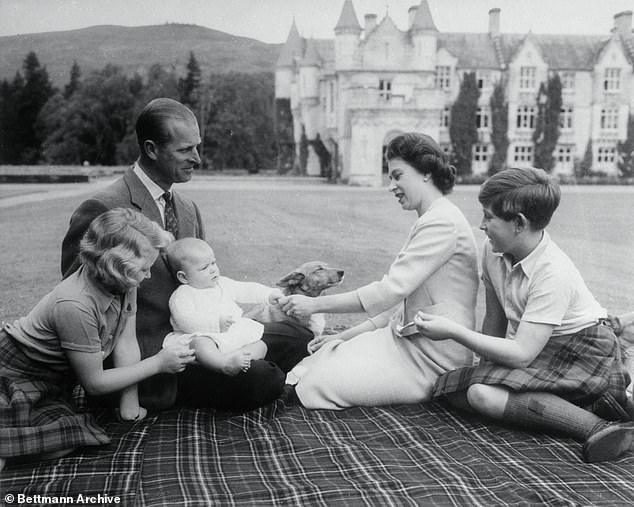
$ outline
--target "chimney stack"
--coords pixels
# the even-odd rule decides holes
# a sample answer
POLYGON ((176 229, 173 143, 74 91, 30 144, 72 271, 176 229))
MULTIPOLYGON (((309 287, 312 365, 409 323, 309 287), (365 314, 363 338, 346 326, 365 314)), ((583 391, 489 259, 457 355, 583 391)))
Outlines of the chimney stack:
POLYGON ((411 29, 412 26, 419 6, 415 5, 411 6, 408 10, 408 29, 411 29))
POLYGON ((377 25, 377 15, 375 14, 365 14, 365 28, 364 26, 365 36, 367 36, 377 25))
POLYGON ((500 35, 500 8, 493 8, 489 10, 489 35, 493 37, 500 35))
POLYGON ((625 35, 631 35, 632 31, 632 12, 633 11, 629 10, 618 13, 614 15, 614 29, 618 34, 625 35))

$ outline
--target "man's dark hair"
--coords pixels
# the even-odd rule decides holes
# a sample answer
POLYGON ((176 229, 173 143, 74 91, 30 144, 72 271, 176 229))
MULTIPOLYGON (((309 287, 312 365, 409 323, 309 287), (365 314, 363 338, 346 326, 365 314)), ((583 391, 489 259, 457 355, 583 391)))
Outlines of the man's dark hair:
POLYGON ((494 174, 482 184, 478 198, 483 207, 489 207, 495 215, 507 221, 514 220, 521 212, 530 222, 531 227, 535 230, 540 230, 546 227, 559 204, 561 195, 558 183, 547 173, 541 169, 529 167, 530 168, 510 168, 494 174))
POLYGON ((168 120, 196 121, 195 116, 191 110, 179 102, 169 98, 158 98, 149 102, 144 108, 138 117, 136 123, 136 128, 137 141, 142 154, 144 152, 143 143, 147 140, 151 140, 160 145, 164 144, 170 140, 170 134, 167 128, 168 120))

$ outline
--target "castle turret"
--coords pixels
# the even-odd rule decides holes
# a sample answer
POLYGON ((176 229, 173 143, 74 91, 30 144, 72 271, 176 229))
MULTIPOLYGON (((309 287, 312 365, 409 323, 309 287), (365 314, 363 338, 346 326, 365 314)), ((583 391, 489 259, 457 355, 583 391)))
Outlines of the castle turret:
POLYGON ((311 38, 307 44, 306 51, 304 57, 300 63, 300 99, 317 99, 319 96, 319 71, 322 60, 317 49, 315 41, 311 38))
POLYGON ((294 19, 286 41, 281 51, 276 64, 275 79, 275 97, 289 99, 291 95, 291 84, 295 65, 297 60, 302 57, 303 49, 303 40, 298 32, 294 19))
POLYGON ((414 47, 414 64, 415 68, 425 71, 435 71, 436 63, 437 42, 438 30, 435 25, 431 14, 427 0, 422 0, 416 11, 410 29, 412 40, 414 47))
POLYGON ((334 29, 336 38, 335 55, 335 66, 337 70, 354 67, 354 55, 357 49, 362 29, 360 25, 351 0, 345 0, 338 22, 334 29))

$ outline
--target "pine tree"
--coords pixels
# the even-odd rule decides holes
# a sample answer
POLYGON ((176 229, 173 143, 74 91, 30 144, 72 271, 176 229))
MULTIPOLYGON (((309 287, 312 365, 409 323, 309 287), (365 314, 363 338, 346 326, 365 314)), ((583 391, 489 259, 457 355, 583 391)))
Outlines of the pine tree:
POLYGON ((187 73, 185 78, 180 80, 179 84, 181 95, 181 102, 191 107, 195 112, 198 106, 201 78, 201 70, 193 52, 191 50, 187 68, 187 73))
POLYGON ((30 52, 23 62, 24 86, 16 98, 17 102, 16 134, 22 141, 22 147, 19 157, 19 163, 36 164, 41 158, 41 145, 42 139, 36 126, 36 122, 41 109, 53 94, 54 90, 49 78, 46 68, 41 66, 35 52, 30 52))
POLYGON ((76 91, 80 84, 81 72, 80 68, 75 59, 71 68, 70 74, 70 78, 69 83, 65 86, 64 93, 64 98, 67 99, 76 91))
POLYGON ((473 145, 477 142, 477 133, 476 118, 478 105, 478 101, 480 94, 476 80, 475 72, 465 73, 458 96, 451 109, 451 116, 449 131, 452 147, 452 162, 456 167, 459 175, 466 175, 471 174, 473 145))
POLYGON ((293 121, 289 98, 277 98, 275 101, 275 141, 277 149, 277 170, 279 174, 284 174, 292 170, 295 154, 295 147, 293 133, 293 121))
POLYGON ((553 153, 556 147, 559 136, 559 121, 561 113, 562 102, 561 83, 558 75, 556 74, 547 80, 547 84, 541 83, 537 98, 538 115, 537 116, 536 127, 533 133, 534 151, 535 155, 534 159, 536 167, 542 168, 550 172, 553 168, 555 164, 555 159, 553 153))
POLYGON ((302 123, 299 150, 299 168, 300 174, 305 175, 307 170, 308 154, 308 141, 305 130, 305 127, 302 123))
POLYGON ((625 140, 617 143, 617 166, 621 177, 630 177, 634 176, 634 116, 630 114, 628 118, 627 136, 625 140))
POLYGON ((509 144, 508 133, 508 104, 505 97, 505 82, 499 81, 495 86, 490 101, 492 126, 491 127, 491 139, 494 149, 494 151, 489 169, 489 174, 494 174, 504 169, 506 165, 507 152, 509 144))
POLYGON ((593 157, 593 152, 592 139, 589 139, 587 144, 585 153, 583 158, 578 165, 577 170, 575 176, 579 178, 588 176, 592 173, 593 157))

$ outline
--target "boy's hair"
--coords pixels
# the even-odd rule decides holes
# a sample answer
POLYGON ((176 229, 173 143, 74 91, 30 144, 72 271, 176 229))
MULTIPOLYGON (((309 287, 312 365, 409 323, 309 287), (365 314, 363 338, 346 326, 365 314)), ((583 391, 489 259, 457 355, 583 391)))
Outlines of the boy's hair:
POLYGON ((176 278, 177 273, 184 270, 184 266, 193 262, 205 247, 211 249, 210 245, 203 240, 192 237, 188 237, 177 240, 171 243, 166 247, 165 252, 168 264, 174 278, 176 278))
POLYGON ((157 224, 138 212, 125 208, 114 208, 96 217, 91 223, 80 243, 79 257, 86 271, 105 288, 109 291, 115 293, 121 293, 126 291, 137 284, 138 267, 131 266, 133 261, 166 246, 174 239, 171 234, 164 230, 157 224))
POLYGON ((530 226, 536 230, 545 229, 559 204, 561 195, 558 183, 542 169, 528 167, 530 168, 510 168, 497 173, 486 180, 482 185, 479 192, 478 199, 483 206, 489 207, 495 215, 507 221, 511 221, 521 213, 530 221, 530 226))

